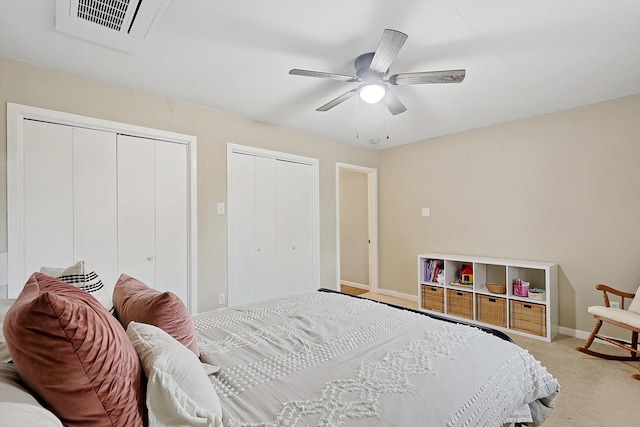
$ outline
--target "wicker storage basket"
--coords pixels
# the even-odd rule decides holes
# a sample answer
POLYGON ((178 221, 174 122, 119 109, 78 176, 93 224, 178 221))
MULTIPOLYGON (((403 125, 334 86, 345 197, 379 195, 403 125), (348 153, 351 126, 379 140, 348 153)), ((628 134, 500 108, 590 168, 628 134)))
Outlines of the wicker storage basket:
POLYGON ((505 294, 506 292, 506 285, 504 284, 488 283, 487 281, 486 286, 487 288, 490 292, 498 294, 505 294))
POLYGON ((547 336, 546 325, 546 305, 510 300, 510 328, 513 329, 541 336, 547 336))
POLYGON ((439 312, 444 313, 444 288, 435 286, 422 285, 422 308, 439 312))
POLYGON ((447 313, 453 315, 469 319, 473 319, 473 293, 454 289, 447 289, 447 313))
POLYGON ((507 328, 507 304, 505 298, 496 297, 478 294, 477 297, 477 320, 486 323, 507 328))

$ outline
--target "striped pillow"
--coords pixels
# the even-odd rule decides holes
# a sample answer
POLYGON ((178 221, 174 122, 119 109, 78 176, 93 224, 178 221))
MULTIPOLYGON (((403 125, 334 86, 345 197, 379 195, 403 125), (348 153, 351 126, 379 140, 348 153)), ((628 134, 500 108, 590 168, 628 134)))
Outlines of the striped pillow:
POLYGON ((95 298, 113 315, 115 311, 111 297, 96 272, 84 261, 80 261, 70 267, 66 268, 59 268, 43 266, 39 271, 46 275, 60 280, 73 285, 85 291, 90 294, 95 298))

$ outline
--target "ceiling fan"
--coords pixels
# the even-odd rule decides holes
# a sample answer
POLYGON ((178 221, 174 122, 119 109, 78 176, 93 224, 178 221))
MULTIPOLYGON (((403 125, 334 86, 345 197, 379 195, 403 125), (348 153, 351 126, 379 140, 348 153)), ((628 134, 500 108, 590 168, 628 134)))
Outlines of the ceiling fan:
POLYGON ((347 82, 360 82, 359 86, 341 95, 318 108, 316 111, 327 111, 345 101, 358 94, 364 102, 373 103, 381 101, 386 94, 389 112, 394 116, 408 110, 392 91, 387 88, 387 83, 394 85, 428 84, 441 83, 459 83, 463 81, 465 76, 465 69, 455 70, 419 72, 394 74, 387 77, 390 65, 409 36, 401 32, 390 29, 385 29, 376 51, 359 55, 354 62, 356 76, 298 69, 291 69, 288 74, 329 79, 347 82))

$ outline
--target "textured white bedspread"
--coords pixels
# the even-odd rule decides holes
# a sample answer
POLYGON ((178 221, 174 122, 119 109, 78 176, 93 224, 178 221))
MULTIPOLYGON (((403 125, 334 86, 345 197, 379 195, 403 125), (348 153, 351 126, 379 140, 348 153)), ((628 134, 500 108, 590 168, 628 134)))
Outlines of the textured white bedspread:
POLYGON ((331 293, 312 292, 243 307, 212 311, 194 316, 203 362, 219 366, 220 370, 210 378, 221 400, 225 426, 375 426, 499 426, 511 421, 527 421, 541 424, 551 411, 560 384, 524 349, 474 328, 441 321, 374 302, 331 293))

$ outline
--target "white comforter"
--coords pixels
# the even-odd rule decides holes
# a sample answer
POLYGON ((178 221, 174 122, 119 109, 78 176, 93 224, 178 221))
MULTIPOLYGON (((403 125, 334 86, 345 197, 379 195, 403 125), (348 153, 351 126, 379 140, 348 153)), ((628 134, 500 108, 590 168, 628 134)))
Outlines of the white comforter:
POLYGON ((221 400, 225 426, 374 426, 497 426, 516 421, 542 423, 552 410, 559 384, 525 349, 474 328, 441 321, 374 302, 336 294, 314 292, 238 308, 218 310, 194 316, 203 362, 219 366, 220 370, 210 378, 221 400))

